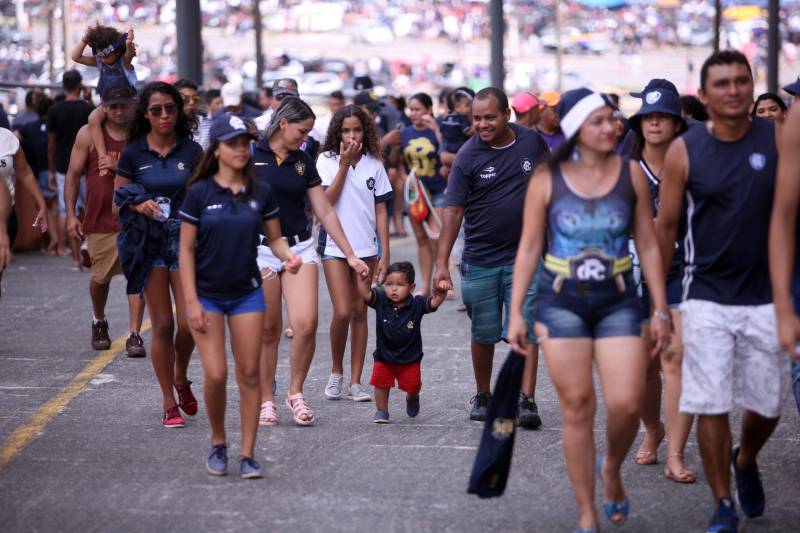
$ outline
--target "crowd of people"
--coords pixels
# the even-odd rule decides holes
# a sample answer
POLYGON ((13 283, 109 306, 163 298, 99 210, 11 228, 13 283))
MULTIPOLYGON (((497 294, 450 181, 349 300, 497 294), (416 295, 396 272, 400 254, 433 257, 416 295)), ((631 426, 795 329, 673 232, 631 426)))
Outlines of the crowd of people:
MULTIPOLYGON (((535 400, 539 355, 544 357, 561 406, 565 462, 579 510, 577 532, 598 531, 594 481, 602 481, 602 511, 613 524, 625 523, 632 505, 620 473, 642 423, 647 431, 633 459, 639 465, 655 464, 661 440, 668 439, 664 476, 681 484, 698 480, 683 453, 695 418, 700 455, 714 501, 708 532, 737 532, 739 511, 752 519, 765 513, 765 496, 756 458, 778 423, 786 394, 792 387, 800 410, 800 304, 796 225, 800 194, 800 108, 771 93, 754 98, 751 67, 743 54, 727 50, 710 55, 700 70, 700 99, 680 96, 672 81, 656 78, 633 96, 642 100, 638 113, 623 118, 614 97, 584 88, 564 92, 506 94, 498 88, 446 90, 435 100, 427 93, 378 100, 366 78, 351 105, 340 92, 329 96, 330 119, 319 121, 291 78, 276 80, 253 105, 243 101, 240 85, 204 91, 190 80, 136 84, 133 33, 96 25, 75 49, 74 60, 99 68, 102 103, 96 110, 85 101, 79 73, 66 72, 58 104, 42 92, 31 92, 27 113, 0 134, 0 273, 8 264, 17 224, 35 223, 46 237, 45 253, 88 255, 92 309, 91 346, 98 351, 111 347, 105 309, 112 277, 125 275, 130 317, 126 355, 150 358, 161 394, 161 425, 179 429, 201 409, 187 371, 195 347, 202 363, 204 404, 212 431, 205 467, 212 476, 228 473, 226 323, 240 396, 239 475, 251 479, 264 475, 253 450, 259 427, 281 423, 276 378, 279 342, 291 336, 285 406, 294 424, 312 427, 317 417, 303 387, 316 352, 320 263, 333 307, 330 329, 331 372, 324 392, 326 399, 370 402, 373 395, 363 381, 368 343, 368 308, 376 311, 376 343, 369 383, 374 389, 374 423, 389 423, 389 390, 397 385, 406 395, 406 414, 413 419, 421 410, 423 342, 420 321, 456 295, 451 270, 459 270, 462 306, 469 318, 475 393, 469 419, 489 423, 494 348, 502 339, 526 359, 515 409, 519 426, 534 429, 543 424, 535 400), (593 365, 597 365, 607 416, 605 456, 595 457, 593 365), (408 259, 393 257, 392 238, 406 233, 406 217, 416 241, 419 273, 408 259), (16 221, 14 190, 33 196, 37 219, 16 221), (728 415, 736 408, 744 411, 738 445, 734 446, 728 415), (149 350, 139 335, 145 306, 153 325, 149 350), (350 380, 345 382, 344 351, 350 337, 350 380), (732 500, 731 468, 739 507, 732 500)), ((800 91, 800 80, 784 88, 791 96, 800 91)))

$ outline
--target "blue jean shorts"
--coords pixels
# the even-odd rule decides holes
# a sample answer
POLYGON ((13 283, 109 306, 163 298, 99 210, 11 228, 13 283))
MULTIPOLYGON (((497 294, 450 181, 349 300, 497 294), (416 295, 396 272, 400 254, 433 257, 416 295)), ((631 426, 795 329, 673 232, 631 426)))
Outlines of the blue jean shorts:
POLYGON ((440 193, 430 193, 431 204, 432 204, 434 208, 446 208, 446 195, 445 191, 440 193))
POLYGON ((259 288, 244 296, 236 298, 224 299, 211 298, 199 296, 199 301, 206 311, 228 316, 256 312, 266 312, 266 307, 261 286, 259 288))
POLYGON ((165 222, 165 238, 162 244, 162 249, 158 256, 154 260, 152 264, 153 268, 165 268, 171 271, 177 271, 179 268, 179 254, 180 228, 181 222, 177 219, 170 219, 165 222))
MULTIPOLYGON (((666 286, 667 303, 670 309, 677 309, 681 303, 683 290, 681 276, 667 281, 666 286)), ((646 314, 650 314, 651 304, 651 300, 648 285, 643 281, 641 285, 641 289, 642 293, 641 298, 643 310, 646 314)))
POLYGON ((589 338, 593 339, 624 336, 641 337, 641 328, 644 318, 640 299, 637 295, 633 277, 630 272, 623 276, 625 283, 624 291, 620 291, 614 279, 597 282, 583 282, 567 279, 558 293, 554 287, 555 275, 543 268, 539 281, 536 320, 548 328, 547 338, 589 338))
POLYGON ((38 181, 40 189, 44 198, 47 199, 54 198, 58 196, 58 190, 50 188, 49 179, 49 171, 43 170, 38 173, 38 181))
MULTIPOLYGON (((511 299, 513 275, 513 264, 496 267, 481 267, 468 264, 462 261, 459 267, 462 280, 462 298, 471 321, 471 335, 473 340, 481 344, 494 344, 502 340, 506 340, 511 299)), ((536 340, 533 329, 539 272, 538 268, 527 294, 522 313, 528 325, 529 341, 534 344, 536 340)))

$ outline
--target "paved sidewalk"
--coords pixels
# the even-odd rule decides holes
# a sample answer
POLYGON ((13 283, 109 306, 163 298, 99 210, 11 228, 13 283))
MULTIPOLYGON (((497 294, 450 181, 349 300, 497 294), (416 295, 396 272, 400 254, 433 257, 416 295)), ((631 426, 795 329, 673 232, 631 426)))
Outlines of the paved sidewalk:
MULTIPOLYGON (((317 350, 305 391, 319 422, 309 429, 292 425, 289 409, 279 406, 280 426, 260 429, 256 452, 267 477, 249 482, 233 475, 216 479, 205 474, 204 461, 210 435, 203 404, 184 429, 166 430, 160 426, 160 396, 149 359, 117 357, 46 425, 43 432, 0 472, 0 531, 241 531, 300 532, 377 531, 397 532, 574 531, 577 511, 567 480, 561 449, 561 422, 555 393, 542 363, 537 399, 545 426, 541 431, 519 433, 511 478, 504 498, 483 501, 466 494, 466 485, 482 425, 467 420, 474 385, 469 350, 469 324, 466 315, 456 311, 456 302, 449 302, 423 322, 424 347, 422 409, 416 420, 406 418, 402 393, 391 395, 391 425, 372 424, 373 404, 324 400, 323 390, 330 370, 328 331, 331 309, 326 287, 320 282, 321 307, 317 350)), ((35 254, 19 255, 3 278, 3 298, 0 302, 0 439, 5 440, 97 356, 89 345, 91 313, 88 296, 88 273, 70 272, 67 260, 35 254)), ((699 472, 699 483, 684 487, 665 480, 660 466, 640 467, 629 458, 622 472, 633 508, 627 524, 614 531, 704 531, 712 505, 692 435, 687 451, 688 463, 699 472)), ((765 517, 744 523, 743 531, 797 531, 800 520, 800 419, 792 400, 787 398, 782 422, 760 459, 768 500, 765 517)), ((127 316, 123 281, 113 282, 108 311, 112 340, 126 332, 127 316)), ((232 374, 229 383, 228 428, 231 459, 238 455, 238 394, 232 374)), ((281 343, 278 376, 279 398, 286 396, 289 340, 281 343)), ((393 259, 412 258, 416 248, 408 240, 393 247, 393 259)), ((202 390, 202 374, 197 356, 189 369, 198 397, 202 390)), ((602 442, 605 427, 604 412, 597 413, 596 438, 602 442)), ((371 311, 369 353, 374 347, 373 315, 371 311)), ((496 370, 505 356, 505 348, 499 345, 496 370)), ((602 517, 602 530, 613 529, 602 517)), ((365 384, 372 366, 367 362, 365 384)))

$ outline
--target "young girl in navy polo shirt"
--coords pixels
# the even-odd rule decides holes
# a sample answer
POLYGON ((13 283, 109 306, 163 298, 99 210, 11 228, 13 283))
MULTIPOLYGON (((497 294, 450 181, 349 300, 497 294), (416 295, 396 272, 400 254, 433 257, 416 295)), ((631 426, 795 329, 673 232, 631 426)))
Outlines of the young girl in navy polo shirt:
POLYGON ((245 478, 261 478, 261 466, 253 459, 260 404, 259 368, 260 336, 265 308, 256 256, 261 232, 265 233, 273 253, 285 262, 286 271, 296 273, 301 263, 281 237, 277 201, 269 185, 254 181, 250 150, 251 134, 242 119, 230 114, 223 114, 214 119, 211 129, 211 144, 191 182, 181 209, 180 274, 184 285, 188 320, 199 351, 205 375, 204 392, 212 433, 212 444, 207 461, 207 471, 213 475, 225 475, 227 467, 227 451, 224 422, 227 373, 225 342, 225 316, 228 321, 239 389, 242 432, 240 475, 245 478))
POLYGON ((364 364, 368 334, 366 305, 359 296, 359 283, 368 289, 376 267, 378 280, 382 280, 389 264, 389 238, 387 202, 392 200, 392 188, 380 157, 380 142, 375 124, 359 106, 347 105, 335 114, 328 129, 322 155, 318 158, 317 169, 328 199, 334 207, 347 237, 356 255, 366 263, 370 270, 370 278, 361 281, 348 265, 344 254, 323 229, 320 233, 317 251, 321 255, 328 288, 333 306, 333 315, 330 326, 332 369, 325 392, 327 398, 334 400, 345 396, 357 402, 368 401, 372 398, 361 386, 361 375, 364 364), (352 330, 351 345, 351 373, 349 389, 343 390, 343 361, 349 326, 352 330), (382 254, 378 260, 378 237, 382 254))

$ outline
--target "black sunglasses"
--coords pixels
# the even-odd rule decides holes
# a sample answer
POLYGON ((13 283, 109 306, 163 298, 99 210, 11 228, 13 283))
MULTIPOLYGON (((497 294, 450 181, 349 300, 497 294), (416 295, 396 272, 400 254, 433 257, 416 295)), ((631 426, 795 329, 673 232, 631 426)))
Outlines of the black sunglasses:
POLYGON ((177 105, 173 104, 168 104, 164 105, 157 105, 147 108, 148 113, 155 117, 160 117, 163 111, 167 116, 175 114, 178 110, 177 105))

